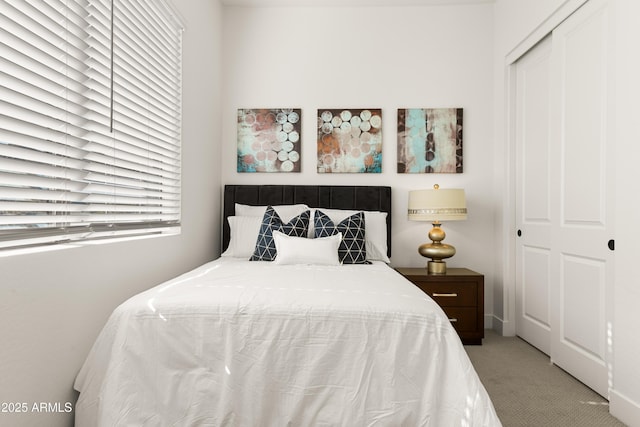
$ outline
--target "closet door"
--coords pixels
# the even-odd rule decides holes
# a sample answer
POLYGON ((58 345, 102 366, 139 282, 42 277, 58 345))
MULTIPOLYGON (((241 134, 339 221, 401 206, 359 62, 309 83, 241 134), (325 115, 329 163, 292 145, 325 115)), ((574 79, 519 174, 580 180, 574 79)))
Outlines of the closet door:
POLYGON ((516 333, 549 355, 552 361, 603 396, 608 397, 608 364, 611 359, 612 316, 613 252, 607 245, 613 237, 613 171, 612 110, 610 96, 613 92, 610 8, 608 0, 590 0, 555 29, 549 36, 516 63, 516 145, 517 169, 516 224, 521 233, 516 242, 516 333))
POLYGON ((550 355, 550 296, 551 230, 552 226, 551 207, 551 184, 556 180, 552 173, 558 170, 552 165, 554 149, 551 145, 550 128, 550 75, 551 37, 549 36, 532 49, 516 63, 516 117, 515 124, 517 187, 516 219, 519 235, 516 247, 517 266, 516 289, 516 334, 545 353, 550 355))
POLYGON ((608 397, 608 365, 611 361, 613 265, 613 254, 608 241, 613 238, 614 196, 613 179, 613 70, 612 27, 609 22, 611 2, 604 0, 591 0, 553 31, 551 103, 551 129, 559 179, 552 185, 555 203, 552 209, 552 216, 558 219, 552 224, 551 242, 555 252, 551 268, 553 282, 551 298, 551 360, 602 395, 608 397))

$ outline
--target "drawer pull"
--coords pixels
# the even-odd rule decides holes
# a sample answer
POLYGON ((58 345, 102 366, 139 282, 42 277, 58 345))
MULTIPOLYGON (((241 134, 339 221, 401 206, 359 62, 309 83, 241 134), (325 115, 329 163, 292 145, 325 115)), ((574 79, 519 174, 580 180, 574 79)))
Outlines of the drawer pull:
POLYGON ((459 320, 456 318, 449 318, 448 320, 452 323, 455 323, 459 320))
POLYGON ((456 293, 433 293, 433 296, 436 297, 456 297, 459 295, 456 293))

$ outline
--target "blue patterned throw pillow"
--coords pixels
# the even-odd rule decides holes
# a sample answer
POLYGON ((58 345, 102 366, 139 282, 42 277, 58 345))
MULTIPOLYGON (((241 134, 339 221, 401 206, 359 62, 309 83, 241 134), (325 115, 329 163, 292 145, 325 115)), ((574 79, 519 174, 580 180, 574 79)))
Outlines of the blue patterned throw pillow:
POLYGON ((302 237, 306 237, 308 232, 310 216, 310 211, 308 210, 293 218, 285 225, 272 206, 268 206, 265 211, 253 254, 250 261, 273 261, 276 257, 277 253, 275 243, 273 237, 273 231, 277 230, 289 236, 302 237))
POLYGON ((342 264, 366 264, 370 263, 366 259, 365 232, 365 221, 364 212, 358 212, 346 218, 336 225, 333 222, 330 217, 325 214, 317 209, 314 218, 314 237, 327 237, 341 232, 343 237, 338 250, 339 259, 342 264))

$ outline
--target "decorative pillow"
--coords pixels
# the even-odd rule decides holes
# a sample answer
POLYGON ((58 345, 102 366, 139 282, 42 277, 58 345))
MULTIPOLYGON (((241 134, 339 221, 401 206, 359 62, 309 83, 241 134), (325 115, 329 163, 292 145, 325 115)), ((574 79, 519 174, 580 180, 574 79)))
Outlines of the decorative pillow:
MULTIPOLYGON (((294 217, 309 209, 307 205, 303 204, 296 204, 292 205, 270 205, 278 214, 282 220, 288 222, 294 217)), ((267 206, 259 206, 247 205, 236 203, 235 206, 235 216, 253 216, 262 218, 264 216, 267 206)))
POLYGON ((314 238, 330 236, 338 233, 342 233, 342 239, 338 251, 338 255, 341 263, 346 264, 363 264, 368 263, 366 259, 365 228, 365 217, 363 212, 358 212, 346 218, 336 225, 334 223, 331 218, 319 210, 316 210, 314 217, 314 238))
POLYGON ((230 216, 228 219, 230 230, 230 240, 227 249, 221 256, 226 257, 233 257, 247 259, 253 254, 255 248, 257 237, 259 233, 262 221, 262 217, 246 216, 230 216))
MULTIPOLYGON (((365 232, 366 252, 367 260, 377 260, 390 263, 387 253, 387 213, 378 211, 363 211, 365 218, 365 232)), ((330 218, 334 223, 338 223, 347 217, 359 212, 355 210, 331 209, 322 209, 322 212, 330 218)), ((314 230, 312 228, 310 236, 315 236, 314 230)), ((312 227, 316 219, 311 221, 312 227)), ((315 214, 312 215, 315 218, 315 214)))
POLYGON ((338 249, 342 239, 342 234, 340 233, 331 236, 312 239, 304 237, 297 237, 289 236, 274 229, 273 236, 277 252, 274 264, 302 264, 325 265, 340 265, 338 253, 338 249))
POLYGON ((287 235, 299 237, 305 237, 308 231, 310 214, 308 210, 291 219, 288 223, 284 224, 272 206, 268 206, 265 211, 253 254, 250 259, 252 261, 273 261, 276 257, 277 253, 273 237, 273 230, 280 231, 287 235))

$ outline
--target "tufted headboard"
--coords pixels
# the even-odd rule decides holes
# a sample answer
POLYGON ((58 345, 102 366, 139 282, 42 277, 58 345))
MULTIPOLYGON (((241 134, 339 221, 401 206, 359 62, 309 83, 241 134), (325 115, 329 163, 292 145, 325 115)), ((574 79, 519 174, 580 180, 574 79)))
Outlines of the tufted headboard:
POLYGON ((222 247, 223 252, 228 246, 230 238, 230 230, 227 218, 235 214, 235 203, 254 205, 306 204, 313 208, 324 208, 381 211, 387 213, 387 255, 391 257, 391 187, 385 186, 336 186, 314 185, 225 185, 224 194, 222 247))

